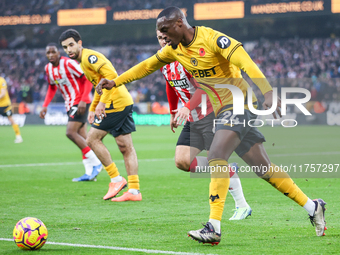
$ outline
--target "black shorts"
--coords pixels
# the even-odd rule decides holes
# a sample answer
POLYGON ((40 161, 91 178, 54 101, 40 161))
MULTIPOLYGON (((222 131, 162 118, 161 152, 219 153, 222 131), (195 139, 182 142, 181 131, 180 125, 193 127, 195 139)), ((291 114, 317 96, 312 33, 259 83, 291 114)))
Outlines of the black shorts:
POLYGON ((201 120, 194 122, 187 122, 184 126, 180 135, 177 142, 177 146, 179 145, 183 145, 187 146, 194 147, 200 150, 209 150, 214 136, 213 129, 213 123, 215 116, 213 112, 201 120))
POLYGON ((78 107, 78 105, 76 105, 72 106, 70 110, 67 113, 69 118, 68 119, 69 122, 72 121, 84 123, 88 122, 87 121, 88 112, 90 105, 91 104, 86 104, 86 110, 84 114, 80 115, 77 113, 78 107))
MULTIPOLYGON (((133 105, 129 105, 131 106, 126 106, 124 110, 119 112, 106 113, 107 116, 104 119, 100 120, 95 116, 95 119, 92 125, 92 127, 98 129, 106 131, 110 133, 114 137, 118 137, 119 135, 126 134, 136 131, 134 121, 132 117, 133 107, 133 105)), ((108 110, 110 109, 105 109, 108 110)))
MULTIPOLYGON (((250 150, 250 149, 255 143, 265 142, 265 139, 263 135, 256 127, 252 127, 248 125, 248 120, 256 120, 257 116, 248 110, 244 109, 244 115, 233 115, 233 109, 227 110, 226 111, 227 107, 223 107, 219 114, 218 114, 216 119, 220 121, 215 123, 215 132, 222 129, 225 130, 232 130, 238 134, 241 141, 240 145, 234 150, 240 158, 241 157, 250 150)), ((251 126, 255 124, 251 122, 251 126)))
POLYGON ((1 107, 0 108, 0 115, 4 116, 5 117, 12 116, 12 112, 11 109, 12 109, 11 105, 7 105, 9 106, 1 107))

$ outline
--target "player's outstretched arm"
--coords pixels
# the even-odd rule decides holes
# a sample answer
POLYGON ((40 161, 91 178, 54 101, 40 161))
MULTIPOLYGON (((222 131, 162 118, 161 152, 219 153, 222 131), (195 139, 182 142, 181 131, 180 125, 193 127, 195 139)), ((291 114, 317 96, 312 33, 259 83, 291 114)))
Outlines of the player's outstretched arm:
POLYGON ((154 55, 149 58, 145 60, 133 67, 128 70, 116 78, 112 81, 106 79, 102 79, 98 85, 96 86, 96 90, 99 95, 101 95, 104 88, 108 89, 129 83, 133 81, 138 80, 145 77, 154 72, 160 68, 169 63, 163 62, 162 62, 155 56, 157 55, 154 55))

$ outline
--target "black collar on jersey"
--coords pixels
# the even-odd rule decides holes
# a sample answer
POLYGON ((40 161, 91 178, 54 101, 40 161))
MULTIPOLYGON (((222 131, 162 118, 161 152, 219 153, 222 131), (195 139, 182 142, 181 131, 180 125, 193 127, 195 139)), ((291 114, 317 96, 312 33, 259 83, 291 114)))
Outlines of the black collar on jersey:
POLYGON ((198 31, 198 27, 194 26, 193 29, 194 27, 194 36, 191 42, 186 46, 182 45, 185 47, 190 47, 195 41, 197 37, 198 31))

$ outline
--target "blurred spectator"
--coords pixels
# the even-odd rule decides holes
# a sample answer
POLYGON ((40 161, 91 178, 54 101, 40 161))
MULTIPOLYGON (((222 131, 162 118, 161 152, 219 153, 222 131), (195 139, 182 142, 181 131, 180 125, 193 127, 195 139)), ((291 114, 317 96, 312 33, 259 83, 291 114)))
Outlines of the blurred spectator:
POLYGON ((30 112, 30 111, 29 107, 28 107, 26 102, 24 100, 19 103, 18 113, 21 114, 29 114, 30 112))

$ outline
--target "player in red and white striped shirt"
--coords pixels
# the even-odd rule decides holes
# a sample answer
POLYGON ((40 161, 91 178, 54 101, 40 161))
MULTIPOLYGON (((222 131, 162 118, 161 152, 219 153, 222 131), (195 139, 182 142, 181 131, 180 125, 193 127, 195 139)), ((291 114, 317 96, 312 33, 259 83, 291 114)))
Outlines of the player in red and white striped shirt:
POLYGON ((66 57, 61 56, 56 43, 49 43, 46 48, 46 55, 50 63, 45 66, 45 71, 49 85, 45 100, 43 104, 43 108, 40 113, 40 117, 44 119, 47 112, 47 107, 52 100, 56 92, 58 86, 65 101, 65 106, 69 117, 66 132, 67 137, 81 149, 83 156, 83 162, 85 169, 85 174, 78 178, 74 178, 73 181, 89 181, 94 180, 102 168, 102 165, 95 154, 86 143, 86 127, 88 110, 91 102, 90 95, 92 85, 86 78, 78 63, 75 61, 66 57))
MULTIPOLYGON (((160 69, 166 81, 166 90, 171 113, 170 125, 172 132, 175 132, 174 128, 177 128, 182 119, 186 122, 178 139, 176 147, 175 158, 176 166, 180 169, 186 171, 196 172, 196 167, 204 167, 209 165, 207 157, 197 156, 202 150, 209 151, 214 135, 213 130, 213 123, 215 116, 212 106, 204 91, 198 88, 199 86, 192 76, 179 62, 176 61, 164 66, 160 69), (206 101, 206 112, 202 112, 201 103, 202 95, 205 95, 206 101), (177 110, 179 99, 184 107, 177 110)), ((240 180, 236 172, 230 171, 230 183, 229 190, 235 201, 236 210, 230 220, 241 220, 246 218, 251 214, 252 210, 245 200, 240 180)), ((157 31, 157 38, 161 47, 164 47, 166 43, 161 32, 157 31)), ((233 170, 237 169, 237 163, 231 163, 233 170)))

